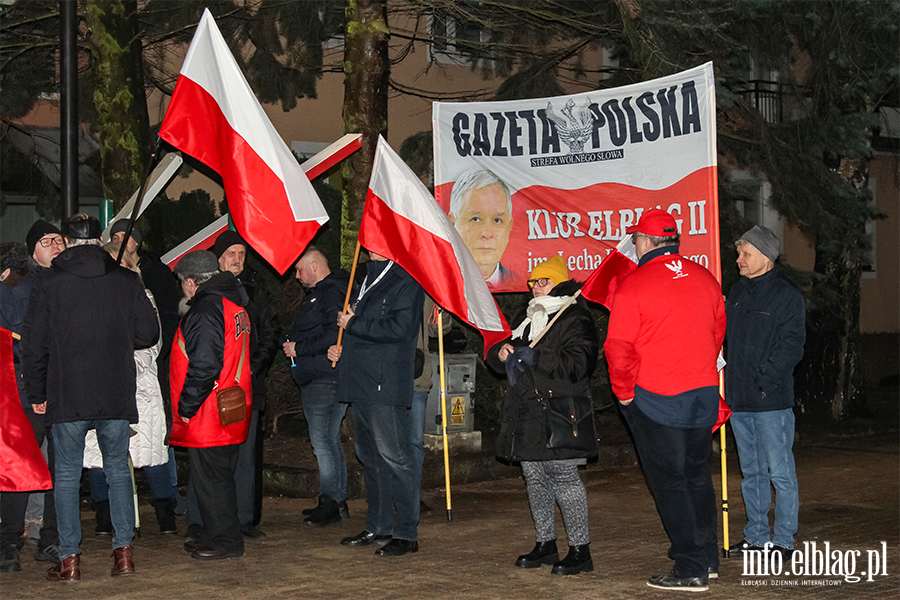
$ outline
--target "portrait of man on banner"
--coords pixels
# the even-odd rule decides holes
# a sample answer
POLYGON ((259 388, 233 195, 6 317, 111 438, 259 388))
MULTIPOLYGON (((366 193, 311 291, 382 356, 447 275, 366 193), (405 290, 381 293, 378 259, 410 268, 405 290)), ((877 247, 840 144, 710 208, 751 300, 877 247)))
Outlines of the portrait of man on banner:
POLYGON ((511 284, 518 275, 502 264, 502 257, 507 246, 512 228, 512 204, 510 191, 506 183, 490 170, 482 168, 473 168, 462 173, 456 180, 451 192, 449 218, 472 254, 485 281, 493 287, 511 284))

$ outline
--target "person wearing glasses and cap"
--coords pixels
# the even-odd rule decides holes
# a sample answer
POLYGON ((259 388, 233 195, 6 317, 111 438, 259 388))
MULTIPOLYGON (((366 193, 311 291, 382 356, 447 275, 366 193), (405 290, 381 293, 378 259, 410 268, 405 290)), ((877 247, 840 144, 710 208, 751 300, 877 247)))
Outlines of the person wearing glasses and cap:
POLYGON ((725 333, 725 311, 720 284, 707 269, 679 254, 680 236, 674 218, 664 210, 654 209, 644 213, 637 224, 626 230, 633 237, 640 266, 624 279, 614 298, 604 347, 613 391, 631 430, 646 479, 671 544, 667 555, 674 560, 674 568, 667 574, 651 577, 647 584, 654 588, 690 591, 706 591, 709 578, 718 576, 718 552, 716 536, 717 505, 708 461, 712 445, 712 428, 717 420, 719 399, 717 361, 725 333))
MULTIPOLYGON (((580 284, 571 279, 562 256, 554 256, 533 268, 528 283, 533 295, 526 309, 510 322, 513 329, 511 338, 492 346, 486 357, 492 368, 508 374, 508 387, 497 445, 497 456, 503 460, 521 463, 535 529, 536 545, 530 553, 518 557, 514 565, 521 568, 537 568, 543 565, 552 565, 551 574, 571 575, 594 570, 589 547, 588 509, 586 491, 578 473, 578 466, 597 453, 596 436, 591 425, 585 448, 553 444, 547 419, 548 401, 553 396, 586 398, 590 407, 590 378, 596 365, 598 346, 596 327, 584 300, 580 298, 568 307, 533 348, 528 346, 580 288, 580 284), (559 558, 555 520, 555 508, 558 503, 566 530, 569 552, 563 560, 559 558)), ((594 416, 589 409, 590 425, 594 416)))
MULTIPOLYGON (((0 325, 21 336, 34 282, 40 272, 51 267, 53 259, 66 249, 66 243, 59 228, 48 222, 38 219, 26 234, 26 258, 10 261, 8 274, 4 277, 0 295, 0 325)), ((24 540, 25 522, 29 492, 4 492, 0 497, 0 572, 15 572, 21 570, 20 553, 24 540)), ((47 450, 48 465, 52 476, 55 456, 53 445, 48 436, 48 426, 45 420, 46 404, 32 405, 26 392, 21 360, 21 341, 14 338, 13 347, 16 376, 20 398, 25 414, 32 426, 38 445, 48 439, 47 450)), ((44 501, 40 534, 34 558, 38 561, 55 563, 59 560, 58 549, 58 537, 53 489, 42 493, 44 501)))

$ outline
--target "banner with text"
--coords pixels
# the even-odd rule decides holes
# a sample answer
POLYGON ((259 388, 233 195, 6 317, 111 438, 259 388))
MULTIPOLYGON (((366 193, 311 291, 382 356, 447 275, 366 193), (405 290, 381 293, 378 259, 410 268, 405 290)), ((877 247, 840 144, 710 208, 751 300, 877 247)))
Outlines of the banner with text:
POLYGON ((715 130, 715 90, 712 62, 674 75, 633 85, 561 97, 480 103, 434 103, 435 195, 466 243, 493 291, 523 291, 531 268, 556 253, 564 257, 571 277, 583 281, 608 255, 645 210, 659 207, 673 214, 681 232, 681 253, 720 275, 715 130))

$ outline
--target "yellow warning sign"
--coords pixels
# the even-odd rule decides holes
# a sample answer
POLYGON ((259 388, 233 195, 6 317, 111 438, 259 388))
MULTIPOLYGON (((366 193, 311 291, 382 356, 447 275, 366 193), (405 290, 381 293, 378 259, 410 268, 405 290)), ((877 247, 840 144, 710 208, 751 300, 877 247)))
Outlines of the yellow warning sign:
POLYGON ((465 403, 465 397, 462 396, 452 397, 450 401, 452 406, 451 415, 451 424, 464 424, 465 420, 465 414, 466 410, 465 403))

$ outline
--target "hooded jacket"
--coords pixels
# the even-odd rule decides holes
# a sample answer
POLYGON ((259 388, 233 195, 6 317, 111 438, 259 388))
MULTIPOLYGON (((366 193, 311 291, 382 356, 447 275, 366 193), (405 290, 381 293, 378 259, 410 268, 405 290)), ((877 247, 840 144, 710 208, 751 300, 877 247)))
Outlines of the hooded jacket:
POLYGON ((342 310, 344 299, 349 281, 349 274, 342 269, 330 273, 307 292, 298 308, 296 318, 290 334, 290 341, 294 341, 296 355, 291 372, 297 384, 302 387, 316 380, 338 382, 341 361, 334 368, 327 358, 327 349, 336 343, 338 336, 337 314, 342 310))
MULTIPOLYGON (((504 460, 517 461, 559 460, 594 456, 598 452, 548 448, 548 431, 545 405, 539 400, 554 396, 590 396, 590 378, 596 365, 599 344, 595 324, 584 299, 580 298, 565 311, 534 348, 533 363, 508 391, 504 404, 496 455, 504 460)), ((497 371, 504 372, 505 366, 499 358, 499 351, 505 342, 517 347, 528 345, 530 324, 521 339, 508 339, 493 346, 487 354, 487 363, 497 371)), ((570 280, 556 285, 548 295, 557 297, 574 295, 580 287, 580 283, 570 280)), ((526 313, 523 309, 510 324, 514 330, 526 319, 526 313)))
POLYGON ((159 340, 160 330, 156 313, 137 274, 117 265, 107 252, 96 246, 77 246, 65 250, 53 260, 51 268, 43 270, 35 279, 24 325, 21 356, 29 399, 34 404, 47 403, 47 424, 87 420, 126 420, 137 423, 135 349, 153 346, 159 340))
POLYGON ((245 309, 248 299, 244 287, 231 273, 226 271, 201 284, 191 302, 191 308, 183 318, 176 333, 170 364, 170 377, 173 419, 170 443, 177 446, 201 448, 240 444, 247 439, 252 397, 250 354, 250 321, 245 309), (230 387, 236 384, 240 364, 239 386, 245 393, 247 417, 244 421, 226 426, 220 425, 217 407, 216 390, 230 387), (242 350, 245 358, 240 366, 242 350), (190 419, 187 424, 181 417, 190 419))

